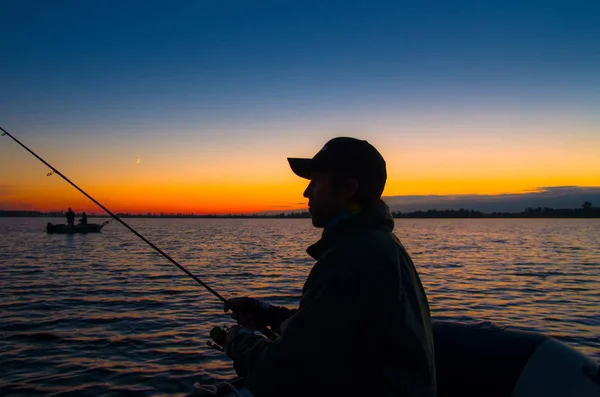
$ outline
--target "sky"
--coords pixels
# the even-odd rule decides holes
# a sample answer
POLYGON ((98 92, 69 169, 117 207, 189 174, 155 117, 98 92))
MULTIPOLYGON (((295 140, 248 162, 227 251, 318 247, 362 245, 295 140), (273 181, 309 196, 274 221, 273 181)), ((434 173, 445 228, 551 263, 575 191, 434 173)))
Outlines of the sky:
MULTIPOLYGON (((295 176, 288 167, 286 157, 312 157, 330 137, 351 136, 367 140, 377 147, 387 161, 388 179, 384 196, 391 198, 494 196, 498 198, 568 186, 576 189, 600 187, 600 2, 556 1, 426 1, 422 2, 298 1, 107 1, 103 2, 0 0, 0 53, 0 125, 111 210, 127 212, 237 213, 306 208, 306 199, 301 196, 308 182, 295 176)), ((5 136, 0 139, 0 209, 65 210, 100 212, 98 207, 56 175, 47 176, 48 168, 5 136)))

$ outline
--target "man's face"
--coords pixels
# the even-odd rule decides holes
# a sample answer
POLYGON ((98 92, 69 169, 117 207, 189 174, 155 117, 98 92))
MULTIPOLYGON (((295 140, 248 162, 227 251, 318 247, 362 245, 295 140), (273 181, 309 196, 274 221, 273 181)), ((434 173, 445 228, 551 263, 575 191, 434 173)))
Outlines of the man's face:
POLYGON ((333 185, 331 176, 325 172, 316 172, 312 174, 311 180, 304 193, 304 197, 309 198, 309 211, 311 214, 313 226, 318 227, 324 227, 331 220, 347 207, 349 203, 349 197, 353 194, 349 194, 348 189, 333 185))

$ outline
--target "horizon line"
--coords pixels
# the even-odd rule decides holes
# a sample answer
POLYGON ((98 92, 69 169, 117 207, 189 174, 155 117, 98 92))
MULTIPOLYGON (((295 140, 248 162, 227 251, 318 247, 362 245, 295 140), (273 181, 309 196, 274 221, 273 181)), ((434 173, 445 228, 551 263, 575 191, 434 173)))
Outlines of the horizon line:
MULTIPOLYGON (((520 197, 534 199, 524 203, 514 203, 510 211, 518 211, 530 207, 567 208, 577 208, 585 201, 597 201, 596 194, 600 199, 600 185, 589 186, 583 185, 558 185, 556 186, 539 186, 518 192, 511 193, 507 192, 491 194, 481 193, 441 194, 417 194, 385 195, 380 198, 391 208, 401 206, 415 206, 422 200, 423 207, 418 210, 428 210, 456 209, 456 200, 466 200, 463 208, 472 208, 476 210, 482 210, 473 200, 481 199, 481 204, 490 204, 492 199, 502 200, 520 197), (553 196, 564 198, 575 194, 583 194, 588 196, 577 197, 582 200, 577 206, 573 200, 567 204, 550 203, 546 201, 553 196), (447 207, 452 201, 452 207, 447 207), (589 196, 590 192, 594 196, 589 196)), ((266 205, 261 209, 239 210, 198 211, 169 211, 169 212, 144 209, 124 209, 110 212, 125 214, 164 214, 215 215, 248 214, 269 214, 285 212, 308 212, 308 207, 304 202, 285 205, 266 205)), ((8 205, 4 208, 0 207, 0 211, 28 211, 50 213, 64 213, 67 206, 60 208, 42 210, 26 204, 24 208, 19 208, 12 203, 3 203, 8 205)), ((97 214, 100 208, 91 208, 87 205, 81 205, 91 214, 97 214)))
MULTIPOLYGON (((301 215, 309 214, 308 210, 287 210, 285 211, 240 212, 218 213, 201 213, 169 212, 114 212, 119 217, 125 216, 144 217, 217 217, 250 216, 275 217, 277 216, 294 214, 301 215)), ((412 214, 432 212, 468 212, 484 214, 518 214, 541 210, 564 211, 572 211, 583 210, 582 206, 571 208, 557 208, 544 206, 532 207, 524 207, 521 211, 496 211, 488 212, 476 210, 468 208, 462 208, 458 210, 449 208, 430 208, 425 210, 407 211, 392 211, 390 208, 390 213, 395 214, 412 214)), ((0 213, 10 213, 37 214, 53 216, 63 216, 67 213, 63 211, 17 210, 8 210, 0 209, 0 213)), ((90 216, 113 217, 107 213, 97 213, 93 212, 85 215, 90 216)), ((596 209, 600 207, 596 207, 591 202, 589 209, 596 209)), ((81 214, 86 211, 83 211, 75 214, 81 214)))

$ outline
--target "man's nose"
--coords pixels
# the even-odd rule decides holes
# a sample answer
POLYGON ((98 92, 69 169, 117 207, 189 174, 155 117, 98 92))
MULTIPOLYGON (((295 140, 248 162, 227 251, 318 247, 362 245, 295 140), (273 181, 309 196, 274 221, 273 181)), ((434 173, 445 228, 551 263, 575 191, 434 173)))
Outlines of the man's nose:
POLYGON ((311 198, 309 197, 310 193, 310 190, 312 185, 312 181, 311 181, 306 188, 303 194, 303 197, 307 198, 311 198))

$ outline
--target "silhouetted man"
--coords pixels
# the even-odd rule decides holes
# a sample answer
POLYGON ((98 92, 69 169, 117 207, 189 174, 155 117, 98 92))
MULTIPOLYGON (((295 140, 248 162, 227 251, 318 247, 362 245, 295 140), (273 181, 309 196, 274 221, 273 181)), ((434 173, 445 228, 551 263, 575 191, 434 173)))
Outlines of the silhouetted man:
POLYGON ((405 396, 433 397, 436 393, 436 384, 432 328, 427 298, 414 265, 404 247, 393 233, 394 221, 387 206, 381 199, 387 176, 385 161, 376 149, 366 141, 343 137, 331 140, 311 159, 288 158, 289 163, 294 173, 311 181, 303 194, 308 200, 313 226, 324 229, 321 239, 306 250, 316 261, 304 285, 298 309, 288 309, 250 298, 233 298, 226 303, 225 310, 231 309, 239 324, 231 328, 225 344, 226 353, 233 359, 236 372, 245 378, 249 389, 257 396, 280 396, 321 394, 334 395, 405 396), (248 329, 267 325, 281 335, 273 342, 248 329))
POLYGON ((75 216, 75 214, 69 206, 67 214, 66 215, 67 222, 69 226, 74 226, 75 216))
POLYGON ((82 216, 79 222, 79 225, 87 225, 87 217, 85 212, 82 212, 82 216))

